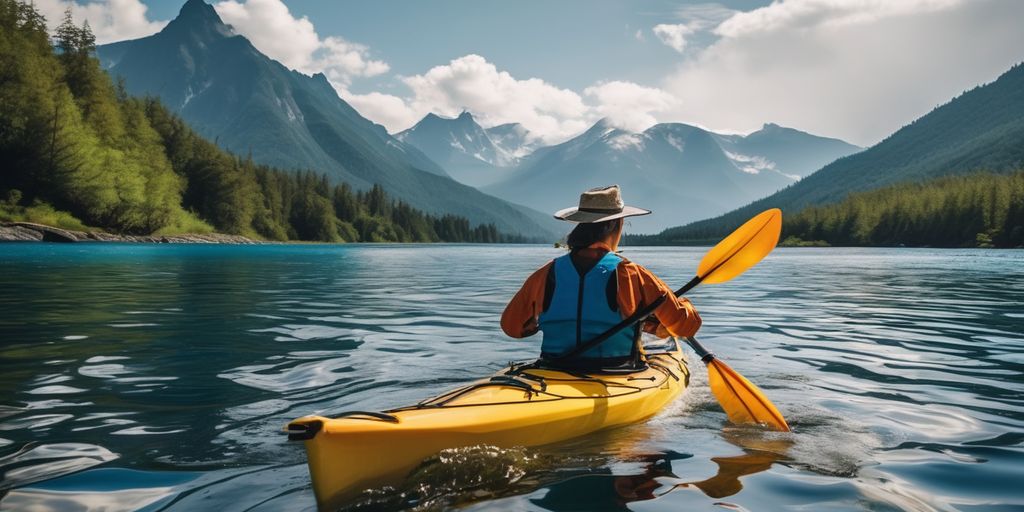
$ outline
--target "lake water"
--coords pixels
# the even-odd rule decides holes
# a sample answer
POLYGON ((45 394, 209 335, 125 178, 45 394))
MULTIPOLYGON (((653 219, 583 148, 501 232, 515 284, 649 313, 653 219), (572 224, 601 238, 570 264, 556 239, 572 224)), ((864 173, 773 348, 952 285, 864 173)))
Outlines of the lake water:
MULTIPOLYGON (((298 510, 315 508, 301 444, 286 442, 279 431, 289 420, 306 414, 407 405, 460 383, 492 373, 509 360, 528 360, 539 350, 537 340, 509 340, 497 326, 503 306, 530 272, 560 252, 541 246, 192 246, 97 244, 0 244, 0 510, 298 510)), ((707 388, 704 367, 697 361, 692 386, 678 401, 650 421, 539 449, 461 449, 428 462, 398 489, 370 491, 351 506, 363 510, 460 506, 472 510, 1022 510, 1024 494, 1024 252, 982 250, 778 249, 762 263, 731 283, 703 286, 690 295, 706 322, 698 337, 727 363, 764 389, 794 427, 789 435, 729 425, 707 388)), ((675 287, 689 280, 703 251, 695 248, 626 248, 625 255, 649 267, 675 287)))

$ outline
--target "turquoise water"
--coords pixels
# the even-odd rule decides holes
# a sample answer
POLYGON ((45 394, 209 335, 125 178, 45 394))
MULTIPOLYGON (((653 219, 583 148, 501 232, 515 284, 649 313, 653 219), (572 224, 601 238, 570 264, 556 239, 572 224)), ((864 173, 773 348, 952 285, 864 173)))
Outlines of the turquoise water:
MULTIPOLYGON (((0 244, 0 510, 298 510, 315 508, 301 446, 287 443, 279 431, 289 420, 306 414, 403 406, 537 353, 537 342, 508 340, 497 326, 501 310, 527 274, 559 252, 540 246, 224 246, 0 244)), ((708 391, 702 365, 694 365, 693 388, 652 421, 541 448, 499 450, 486 447, 450 452, 427 462, 398 489, 370 490, 351 506, 362 510, 459 506, 476 510, 1022 510, 1024 496, 1024 252, 978 250, 778 249, 761 264, 733 282, 699 288, 690 295, 706 320, 699 337, 728 363, 764 389, 795 430, 788 435, 730 426, 708 391)), ((688 248, 627 248, 626 254, 677 286, 688 280, 703 250, 688 248)))

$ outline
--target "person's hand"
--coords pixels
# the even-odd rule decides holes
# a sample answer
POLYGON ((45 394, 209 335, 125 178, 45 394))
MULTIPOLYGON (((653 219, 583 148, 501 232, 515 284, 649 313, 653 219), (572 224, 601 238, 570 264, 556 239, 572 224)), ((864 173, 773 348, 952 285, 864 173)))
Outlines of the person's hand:
POLYGON ((644 321, 642 329, 643 331, 654 335, 659 338, 666 338, 672 334, 664 327, 656 317, 652 316, 644 321))
POLYGON ((523 333, 524 337, 529 336, 536 334, 539 330, 539 325, 537 317, 531 317, 523 326, 523 333))

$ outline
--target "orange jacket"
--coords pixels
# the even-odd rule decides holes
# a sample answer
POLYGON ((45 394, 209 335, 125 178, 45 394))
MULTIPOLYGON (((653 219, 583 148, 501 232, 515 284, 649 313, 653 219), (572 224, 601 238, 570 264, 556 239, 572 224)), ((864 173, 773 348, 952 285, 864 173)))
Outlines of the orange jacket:
MULTIPOLYGON (((642 266, 624 259, 616 268, 617 288, 617 300, 620 314, 624 318, 667 292, 670 298, 655 310, 654 317, 658 321, 645 324, 644 330, 660 337, 671 335, 684 337, 694 335, 702 323, 697 312, 688 299, 675 297, 673 291, 663 282, 642 266)), ((547 278, 552 266, 551 261, 531 275, 505 308, 501 320, 501 328, 509 337, 522 338, 535 334, 538 329, 538 319, 543 310, 547 278)), ((608 246, 599 242, 579 251, 580 257, 599 259, 609 250, 608 246)))

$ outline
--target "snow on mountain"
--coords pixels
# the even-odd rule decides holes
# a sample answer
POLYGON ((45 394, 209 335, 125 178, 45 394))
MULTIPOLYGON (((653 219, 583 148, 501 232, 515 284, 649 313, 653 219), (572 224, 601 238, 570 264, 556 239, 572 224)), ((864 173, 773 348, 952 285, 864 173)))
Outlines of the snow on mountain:
POLYGON ((430 113, 411 128, 395 135, 400 140, 417 148, 440 165, 456 180, 472 186, 479 186, 492 183, 501 179, 523 158, 539 146, 539 139, 531 135, 529 131, 517 123, 505 124, 486 129, 480 126, 469 112, 464 112, 456 118, 446 118, 430 113))
POLYGON ((487 193, 546 212, 572 205, 581 191, 591 187, 620 184, 627 201, 655 211, 654 215, 630 219, 631 232, 643 233, 657 232, 665 227, 723 212, 769 194, 795 182, 812 167, 820 167, 837 158, 859 150, 854 146, 771 124, 748 136, 717 134, 694 126, 678 123, 658 124, 639 134, 617 128, 606 120, 601 120, 585 132, 561 144, 540 148, 522 159, 516 169, 501 180, 483 188, 487 193))
POLYGON ((492 142, 512 159, 512 164, 518 163, 518 160, 528 155, 541 146, 542 142, 540 138, 530 133, 525 127, 518 123, 508 123, 485 129, 492 142))

